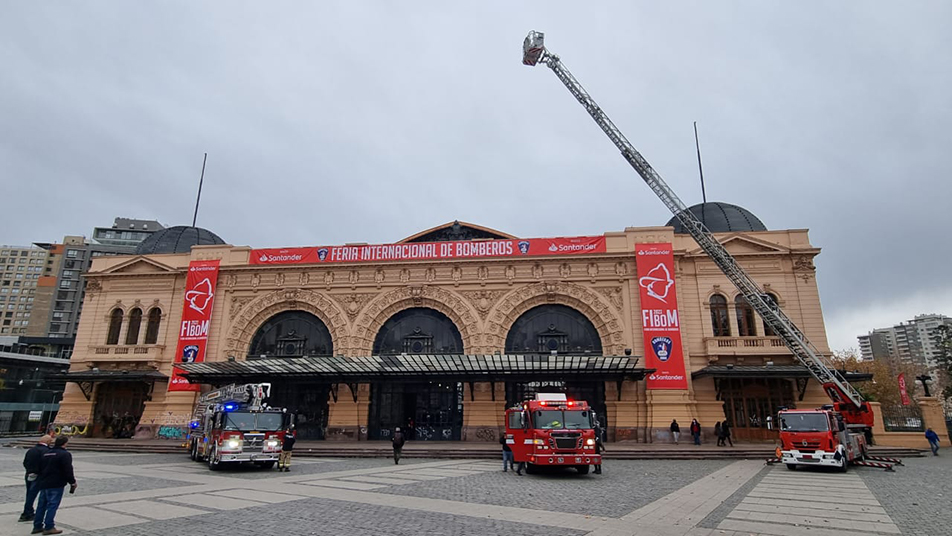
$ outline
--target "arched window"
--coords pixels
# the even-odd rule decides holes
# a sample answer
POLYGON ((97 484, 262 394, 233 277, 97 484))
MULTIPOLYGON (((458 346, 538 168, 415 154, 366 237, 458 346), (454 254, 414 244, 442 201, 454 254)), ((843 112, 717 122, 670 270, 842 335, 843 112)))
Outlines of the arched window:
POLYGON ((548 304, 535 307, 525 312, 514 322, 507 335, 505 350, 509 353, 519 354, 526 353, 540 353, 547 354, 553 351, 560 353, 579 354, 589 353, 600 354, 602 350, 601 340, 598 332, 591 321, 582 313, 568 306, 557 304, 548 304))
POLYGON ((330 333, 325 324, 317 316, 305 311, 293 310, 279 313, 267 320, 257 331, 252 339, 248 356, 253 359, 264 356, 269 358, 284 357, 327 357, 333 355, 333 345, 330 333))
POLYGON ((119 343, 119 338, 123 317, 123 310, 116 308, 111 314, 109 327, 106 344, 115 345, 119 343))
POLYGON ((725 297, 719 294, 713 294, 709 300, 711 315, 711 319, 713 331, 713 336, 718 337, 727 337, 731 335, 727 301, 725 297))
POLYGON ((373 355, 393 355, 402 353, 413 354, 460 354, 464 351, 461 335, 453 321, 444 314, 436 310, 427 308, 411 308, 396 313, 385 322, 376 336, 373 347, 373 355))
POLYGON ((148 321, 144 344, 156 344, 157 342, 159 328, 161 317, 161 310, 157 307, 150 310, 148 317, 148 321))
POLYGON ((735 310, 737 318, 739 336, 756 336, 756 332, 754 316, 754 310, 742 295, 738 295, 735 299, 735 310))
MULTIPOLYGON (((768 304, 774 307, 778 307, 778 300, 776 296, 771 293, 766 293, 768 304)), ((775 336, 777 335, 770 326, 764 323, 764 336, 775 336)))
POLYGON ((129 319, 129 325, 127 331, 125 342, 126 345, 134 345, 138 344, 138 339, 142 317, 142 312, 140 308, 135 308, 130 312, 129 319))

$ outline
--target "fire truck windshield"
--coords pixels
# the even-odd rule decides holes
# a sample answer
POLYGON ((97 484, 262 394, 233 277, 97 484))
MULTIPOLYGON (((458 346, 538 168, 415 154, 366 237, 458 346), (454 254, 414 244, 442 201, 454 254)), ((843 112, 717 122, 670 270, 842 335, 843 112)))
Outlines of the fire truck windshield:
POLYGON ((282 414, 277 413, 228 412, 225 419, 224 430, 241 431, 276 431, 281 429, 282 423, 282 414))
POLYGON ((781 413, 780 418, 781 430, 795 432, 817 432, 829 430, 829 420, 826 414, 822 413, 781 413))
POLYGON ((547 409, 545 410, 538 410, 534 413, 533 418, 534 427, 538 429, 591 429, 592 425, 589 411, 585 410, 573 410, 547 409))

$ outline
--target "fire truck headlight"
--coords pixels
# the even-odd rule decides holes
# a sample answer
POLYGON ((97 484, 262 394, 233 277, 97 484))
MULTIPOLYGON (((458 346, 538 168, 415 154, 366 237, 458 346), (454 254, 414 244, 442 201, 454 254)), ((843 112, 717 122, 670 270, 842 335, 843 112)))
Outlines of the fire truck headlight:
POLYGON ((269 448, 277 448, 280 442, 276 439, 271 439, 267 441, 266 441, 265 445, 269 448))
POLYGON ((590 438, 586 440, 586 444, 590 446, 594 445, 595 443, 595 439, 590 438))
POLYGON ((231 439, 227 440, 225 445, 227 449, 231 450, 235 450, 240 448, 241 444, 241 441, 236 439, 231 439))

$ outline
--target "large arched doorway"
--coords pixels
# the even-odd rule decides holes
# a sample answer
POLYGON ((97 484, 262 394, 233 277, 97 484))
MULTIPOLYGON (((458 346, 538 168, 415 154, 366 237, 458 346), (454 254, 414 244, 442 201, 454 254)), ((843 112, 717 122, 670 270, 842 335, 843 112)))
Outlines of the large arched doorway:
MULTIPOLYGON (((530 309, 517 318, 507 334, 505 351, 510 354, 549 354, 553 353, 571 355, 602 355, 601 338, 593 323, 582 313, 570 307, 559 304, 545 304, 530 309)), ((547 381, 525 382, 507 382, 506 387, 507 408, 516 405, 527 399, 534 398, 537 393, 565 393, 570 398, 587 401, 595 411, 603 432, 608 429, 604 382, 576 381, 565 378, 547 381)))
POLYGON ((132 438, 143 414, 145 405, 150 395, 151 385, 144 382, 104 382, 99 384, 96 390, 96 401, 93 415, 94 435, 115 438, 132 438))
MULTIPOLYGON (((385 440, 390 438, 395 428, 400 427, 406 430, 408 439, 415 440, 460 440, 462 425, 463 390, 461 382, 379 382, 372 385, 368 435, 369 439, 385 440)), ((463 350, 462 338, 458 328, 446 315, 433 309, 425 308, 411 308, 397 313, 385 322, 376 336, 373 348, 374 355, 421 354, 461 354, 463 350)))
MULTIPOLYGON (((248 353, 248 359, 295 358, 319 358, 333 356, 333 342, 328 328, 318 317, 306 311, 293 310, 279 313, 265 321, 252 338, 248 353)), ((298 439, 324 439, 327 425, 329 385, 300 379, 282 377, 271 379, 272 390, 269 402, 272 406, 287 408, 288 413, 293 416, 298 439)))

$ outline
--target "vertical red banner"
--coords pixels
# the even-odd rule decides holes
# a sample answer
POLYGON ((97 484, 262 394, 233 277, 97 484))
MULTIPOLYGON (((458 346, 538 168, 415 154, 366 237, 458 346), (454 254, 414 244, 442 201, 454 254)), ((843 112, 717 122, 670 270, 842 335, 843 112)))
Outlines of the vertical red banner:
MULTIPOLYGON (((220 260, 211 260, 207 261, 192 261, 189 265, 184 296, 183 311, 177 348, 174 363, 188 363, 204 361, 211 316, 219 269, 220 260)), ((172 376, 168 387, 168 391, 198 391, 201 387, 197 384, 191 384, 173 367, 172 376)))
POLYGON ((636 244, 636 261, 642 313, 645 367, 657 370, 646 378, 646 388, 656 390, 679 390, 688 389, 680 333, 680 323, 674 275, 674 263, 672 243, 662 244, 636 244))
POLYGON ((900 373, 897 378, 898 382, 902 405, 910 405, 911 401, 908 395, 906 383, 904 376, 904 373, 900 373))

